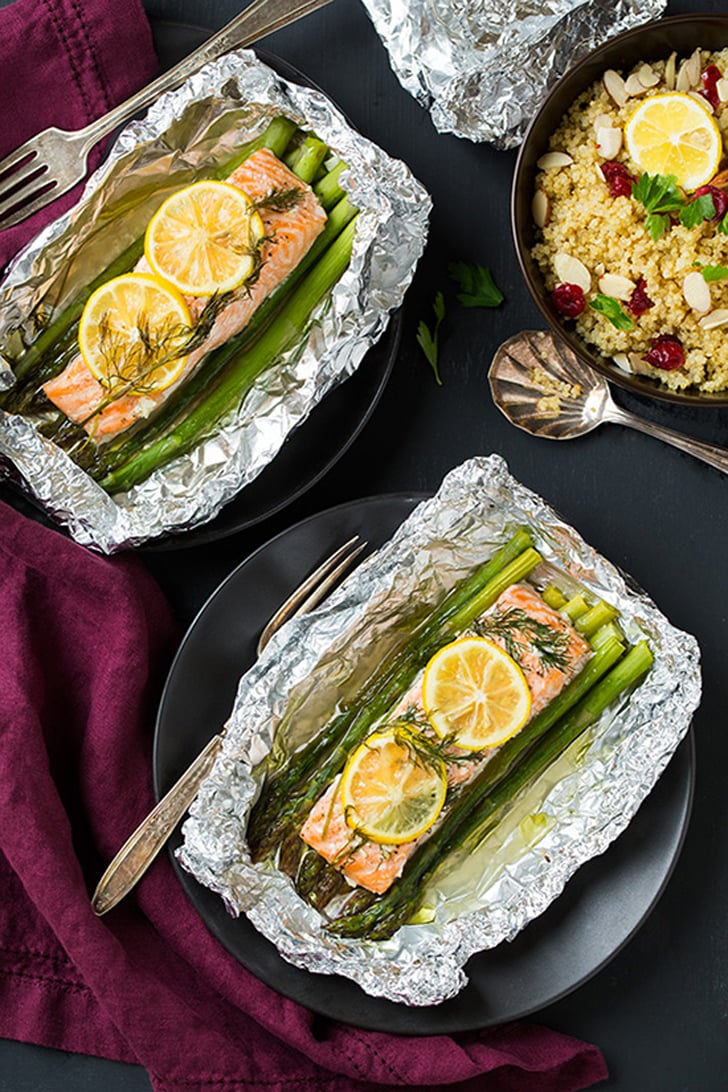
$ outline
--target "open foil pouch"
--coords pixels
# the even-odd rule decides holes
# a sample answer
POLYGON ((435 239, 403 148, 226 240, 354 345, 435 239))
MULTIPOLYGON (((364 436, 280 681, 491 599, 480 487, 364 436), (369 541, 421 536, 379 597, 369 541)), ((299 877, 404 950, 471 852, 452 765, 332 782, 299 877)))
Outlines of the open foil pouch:
POLYGON ((695 638, 674 628, 651 601, 587 543, 543 501, 513 478, 501 456, 474 458, 449 473, 435 497, 420 504, 385 546, 364 561, 320 608, 280 629, 256 664, 241 678, 221 754, 192 807, 178 855, 183 866, 203 884, 220 894, 232 915, 244 913, 285 958, 301 968, 349 977, 371 994, 410 1005, 433 1005, 456 994, 467 983, 464 966, 472 954, 509 940, 548 907, 581 864, 604 851, 627 826, 687 732, 700 696, 699 650, 695 638), (542 560, 528 579, 541 588, 555 579, 565 590, 580 588, 618 608, 620 625, 630 643, 646 637, 655 659, 650 672, 629 697, 614 704, 514 800, 493 833, 477 847, 454 853, 427 885, 417 924, 406 924, 384 941, 342 939, 326 931, 326 920, 297 894, 291 880, 271 864, 252 864, 246 842, 246 821, 260 789, 258 765, 274 746, 290 754, 316 733, 377 663, 386 658, 411 624, 413 604, 424 611, 436 604, 459 579, 475 570, 521 525, 529 528, 542 560))
POLYGON ((437 130, 506 148, 517 146, 548 90, 572 64, 614 35, 658 17, 665 8, 664 0, 617 0, 617 4, 594 0, 467 0, 363 0, 366 8, 389 54, 391 65, 404 88, 429 110, 437 130))
POLYGON ((14 261, 0 291, 0 388, 13 385, 12 359, 40 330, 139 237, 163 200, 178 188, 207 177, 234 155, 236 148, 262 134, 271 120, 282 114, 318 136, 347 166, 340 184, 359 211, 351 261, 342 278, 314 312, 302 337, 272 362, 233 414, 192 452, 153 472, 148 479, 111 498, 56 445, 39 434, 30 417, 0 412, 0 451, 8 470, 79 542, 108 553, 207 522, 272 460, 287 437, 331 389, 351 375, 386 328, 391 312, 400 305, 426 241, 431 199, 406 167, 356 132, 322 93, 284 80, 250 51, 238 51, 204 67, 180 88, 158 99, 145 117, 122 130, 103 166, 91 177, 77 206, 42 232, 14 261))

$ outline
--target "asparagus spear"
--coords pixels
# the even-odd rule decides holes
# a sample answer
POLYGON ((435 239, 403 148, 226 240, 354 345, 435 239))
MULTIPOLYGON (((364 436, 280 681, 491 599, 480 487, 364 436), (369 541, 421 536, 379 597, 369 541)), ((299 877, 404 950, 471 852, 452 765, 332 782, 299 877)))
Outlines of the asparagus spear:
POLYGON ((466 844, 478 844, 493 830, 516 795, 546 770, 586 728, 594 724, 606 709, 641 680, 650 667, 653 657, 646 641, 639 642, 575 703, 569 707, 567 696, 596 664, 603 666, 608 647, 612 656, 620 656, 624 646, 611 637, 596 653, 582 673, 521 733, 503 746, 474 782, 472 789, 457 801, 441 826, 413 855, 407 863, 400 879, 383 895, 374 899, 355 896, 340 916, 327 926, 331 932, 343 937, 365 937, 369 939, 386 939, 413 916, 422 898, 424 885, 444 864, 449 852, 466 844), (556 715, 553 730, 545 733, 533 726, 545 714, 556 715), (566 704, 568 711, 558 719, 566 704), (536 736, 541 737, 527 750, 536 736), (522 736, 530 729, 528 739, 522 736))
POLYGON ((275 770, 270 769, 259 798, 251 811, 247 834, 248 842, 253 858, 259 860, 273 853, 286 834, 298 828, 322 790, 340 771, 350 750, 364 738, 374 723, 386 714, 411 684, 419 671, 441 645, 463 630, 498 598, 504 588, 528 575, 542 558, 531 546, 529 533, 521 528, 491 559, 453 589, 443 601, 417 628, 407 643, 376 669, 358 692, 318 735, 275 770))

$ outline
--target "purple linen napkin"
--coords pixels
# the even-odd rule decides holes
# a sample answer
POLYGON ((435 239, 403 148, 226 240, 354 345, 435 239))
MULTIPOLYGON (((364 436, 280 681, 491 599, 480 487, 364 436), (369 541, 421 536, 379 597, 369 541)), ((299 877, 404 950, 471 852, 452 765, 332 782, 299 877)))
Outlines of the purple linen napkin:
MULTIPOLYGON (((51 125, 70 130, 84 127, 141 88, 154 76, 157 68, 150 28, 140 0, 19 0, 0 10, 0 88, 3 106, 0 116, 0 159, 25 141, 51 125)), ((16 226, 0 231, 0 272, 16 253, 47 224, 77 202, 83 183, 16 226)), ((97 144, 89 158, 89 172, 100 165, 104 144, 97 144)))
POLYGON ((239 1092, 363 1092, 407 1086, 436 1092, 573 1092, 606 1078, 606 1068, 597 1048, 526 1022, 459 1036, 399 1037, 364 1031, 323 1020, 260 982, 221 947, 190 905, 163 853, 132 894, 101 920, 90 909, 89 897, 106 863, 152 806, 151 754, 154 711, 179 635, 159 589, 137 559, 129 555, 104 559, 0 504, 0 902, 0 1032, 2 1036, 144 1065, 157 1092, 239 1092))

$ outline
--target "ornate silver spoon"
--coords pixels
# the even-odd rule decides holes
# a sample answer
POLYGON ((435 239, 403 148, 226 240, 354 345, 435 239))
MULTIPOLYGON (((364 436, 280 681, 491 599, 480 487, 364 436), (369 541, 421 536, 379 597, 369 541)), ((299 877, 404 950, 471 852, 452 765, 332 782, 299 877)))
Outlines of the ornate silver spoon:
POLYGON ((554 334, 544 331, 525 331, 504 342, 496 352, 489 370, 489 381, 495 404, 514 425, 532 434, 555 440, 571 439, 591 431, 604 422, 620 424, 663 440, 723 472, 728 474, 728 450, 694 439, 623 410, 613 400, 606 380, 578 358, 574 352, 554 334))

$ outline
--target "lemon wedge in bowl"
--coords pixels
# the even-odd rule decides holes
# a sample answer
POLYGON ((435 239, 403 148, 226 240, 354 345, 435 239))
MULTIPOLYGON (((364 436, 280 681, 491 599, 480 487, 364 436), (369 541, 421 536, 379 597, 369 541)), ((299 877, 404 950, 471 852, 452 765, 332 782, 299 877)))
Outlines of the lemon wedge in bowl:
POLYGON ((630 117, 625 128, 625 143, 629 155, 639 169, 648 173, 675 177, 679 186, 690 192, 709 182, 718 170, 723 153, 722 137, 715 119, 696 98, 681 92, 669 92, 648 97, 642 100, 630 117))
POLYGON ((444 761, 435 753, 430 754, 426 745, 419 747, 412 730, 406 725, 395 726, 372 734, 352 753, 343 771, 340 788, 342 805, 347 825, 371 841, 386 845, 399 845, 416 839, 431 827, 441 812, 447 791, 447 773, 444 761))
POLYGON ((475 751, 497 746, 516 734, 529 718, 531 707, 531 695, 524 673, 514 659, 491 641, 477 636, 466 636, 441 648, 427 664, 423 680, 422 699, 427 718, 438 734, 464 750, 475 751))
POLYGON ((145 256, 154 273, 172 284, 186 296, 198 297, 231 291, 241 285, 253 275, 257 266, 258 249, 264 234, 264 224, 250 197, 237 187, 229 183, 206 179, 193 184, 173 194, 165 200, 150 221, 145 237, 145 256))
POLYGON ((162 390, 171 385, 184 370, 192 329, 190 312, 184 299, 173 287, 146 273, 129 273, 111 279, 100 286, 88 299, 80 320, 78 338, 81 355, 91 374, 111 393, 142 394, 162 390))

